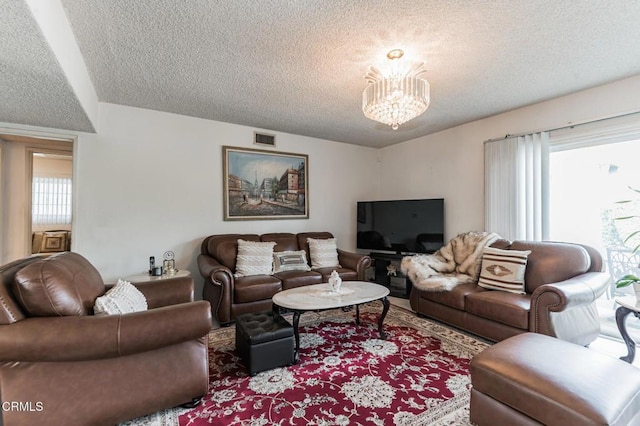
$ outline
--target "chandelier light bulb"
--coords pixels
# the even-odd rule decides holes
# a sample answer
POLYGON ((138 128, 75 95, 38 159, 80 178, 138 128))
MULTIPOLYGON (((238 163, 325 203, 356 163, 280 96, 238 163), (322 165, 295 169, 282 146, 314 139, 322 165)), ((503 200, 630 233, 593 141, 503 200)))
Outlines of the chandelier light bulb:
POLYGON ((386 75, 372 65, 364 77, 368 84, 363 93, 363 113, 368 118, 389 125, 393 130, 397 130, 400 125, 424 113, 430 104, 429 84, 427 80, 419 77, 426 69, 423 63, 407 71, 403 70, 399 61, 405 53, 400 49, 395 49, 388 52, 387 57, 390 62, 390 70, 386 75))

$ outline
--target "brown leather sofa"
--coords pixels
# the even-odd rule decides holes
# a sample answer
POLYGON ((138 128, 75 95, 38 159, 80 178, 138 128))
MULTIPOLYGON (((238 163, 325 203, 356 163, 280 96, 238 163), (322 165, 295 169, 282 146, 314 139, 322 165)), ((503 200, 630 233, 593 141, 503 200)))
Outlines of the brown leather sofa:
POLYGON ((129 314, 94 316, 92 310, 95 299, 107 289, 98 272, 85 258, 75 253, 66 252, 46 258, 35 256, 18 260, 0 267, 0 393, 3 404, 0 423, 6 426, 31 425, 113 425, 123 421, 189 402, 206 394, 208 387, 208 358, 205 337, 212 327, 209 302, 203 301, 193 302, 194 285, 191 277, 135 284, 147 299, 148 310, 129 314), (28 313, 58 310, 59 315, 37 316, 28 313), (40 297, 35 288, 41 289, 40 297))
POLYGON ((365 271, 371 264, 370 256, 348 252, 338 249, 338 258, 341 268, 323 268, 310 271, 287 271, 269 275, 246 276, 238 278, 234 277, 238 247, 237 240, 242 239, 248 241, 271 241, 277 243, 274 248, 274 252, 305 250, 308 262, 310 262, 309 249, 307 238, 323 239, 334 238, 330 232, 307 232, 298 234, 286 233, 272 233, 260 235, 252 234, 235 234, 213 235, 206 237, 201 244, 201 252, 197 260, 200 272, 204 279, 203 298, 210 301, 213 314, 222 325, 230 324, 236 317, 244 313, 268 310, 272 307, 271 297, 279 291, 306 285, 325 283, 334 269, 338 272, 343 281, 364 280, 365 271))
POLYGON ((607 289, 610 278, 603 270, 602 256, 594 248, 569 243, 516 241, 500 240, 491 245, 496 248, 516 250, 531 250, 527 263, 525 275, 525 295, 484 289, 473 283, 456 286, 450 291, 424 291, 413 287, 410 298, 411 308, 420 315, 436 319, 493 341, 500 341, 523 332, 534 332, 552 336, 581 345, 587 345, 599 335, 600 324, 595 302, 607 289))

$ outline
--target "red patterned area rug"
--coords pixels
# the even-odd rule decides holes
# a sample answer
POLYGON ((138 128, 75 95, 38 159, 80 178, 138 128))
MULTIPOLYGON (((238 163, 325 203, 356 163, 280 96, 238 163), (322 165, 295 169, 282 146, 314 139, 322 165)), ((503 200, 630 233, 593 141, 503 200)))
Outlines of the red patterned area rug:
POLYGON ((437 323, 418 317, 413 313, 392 305, 384 323, 384 329, 388 334, 387 340, 380 340, 376 327, 382 304, 375 302, 361 308, 361 326, 354 325, 354 312, 330 311, 302 314, 301 319, 301 351, 299 364, 267 371, 249 377, 235 350, 235 331, 233 327, 214 330, 209 334, 210 389, 200 406, 190 410, 170 410, 127 423, 134 425, 281 425, 469 425, 468 414, 470 382, 469 363, 471 357, 487 347, 486 343, 437 323))

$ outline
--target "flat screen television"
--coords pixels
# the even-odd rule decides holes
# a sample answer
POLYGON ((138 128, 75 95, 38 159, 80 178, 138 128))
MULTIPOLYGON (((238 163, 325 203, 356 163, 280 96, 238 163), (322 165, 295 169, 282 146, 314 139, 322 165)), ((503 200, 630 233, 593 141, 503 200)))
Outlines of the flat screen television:
POLYGON ((362 250, 385 251, 390 251, 401 254, 406 253, 433 253, 444 245, 444 199, 418 199, 414 200, 362 201, 357 202, 357 248, 362 250))

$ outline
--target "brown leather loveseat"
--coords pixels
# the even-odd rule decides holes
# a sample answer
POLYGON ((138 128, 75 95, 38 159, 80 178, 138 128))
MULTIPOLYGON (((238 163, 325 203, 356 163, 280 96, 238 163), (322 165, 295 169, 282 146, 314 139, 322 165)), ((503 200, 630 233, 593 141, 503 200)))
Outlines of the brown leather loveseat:
POLYGON ((463 284, 455 287, 450 291, 424 291, 413 287, 410 299, 411 308, 421 315, 439 320, 496 342, 521 333, 534 332, 552 336, 584 346, 590 344, 600 333, 600 324, 595 302, 607 289, 610 278, 603 270, 602 256, 591 247, 567 243, 498 240, 490 246, 501 249, 523 251, 530 250, 525 271, 525 295, 485 289, 475 283, 463 284))
POLYGON ((282 290, 327 282, 332 271, 336 270, 343 281, 364 280, 365 270, 372 264, 369 256, 337 250, 340 268, 324 268, 307 271, 290 271, 278 272, 272 275, 260 275, 235 277, 238 248, 237 240, 271 242, 275 242, 274 252, 305 250, 307 262, 311 262, 307 238, 320 239, 329 239, 334 237, 330 232, 307 232, 295 234, 290 233, 248 234, 235 234, 213 235, 206 237, 201 244, 201 253, 198 257, 198 267, 204 279, 203 298, 210 301, 213 314, 222 325, 228 325, 240 314, 271 309, 272 304, 271 299, 274 294, 282 290))
POLYGON ((94 300, 108 289, 97 270, 78 253, 66 252, 46 258, 35 256, 18 260, 0 267, 0 393, 3 404, 0 421, 5 426, 28 425, 110 425, 189 402, 206 394, 208 387, 208 358, 205 337, 212 327, 209 303, 205 301, 193 302, 194 285, 191 277, 178 278, 135 284, 145 297, 149 310, 124 314, 93 316, 94 300))

